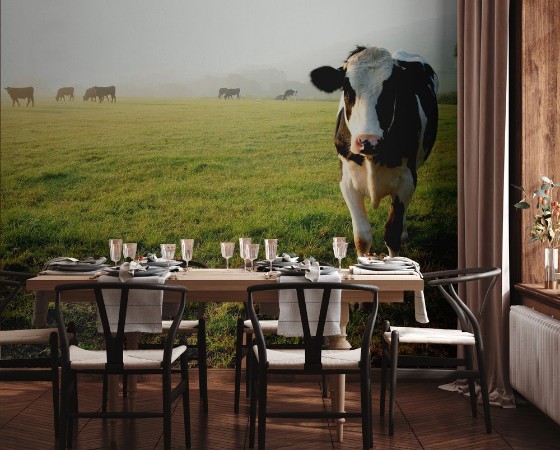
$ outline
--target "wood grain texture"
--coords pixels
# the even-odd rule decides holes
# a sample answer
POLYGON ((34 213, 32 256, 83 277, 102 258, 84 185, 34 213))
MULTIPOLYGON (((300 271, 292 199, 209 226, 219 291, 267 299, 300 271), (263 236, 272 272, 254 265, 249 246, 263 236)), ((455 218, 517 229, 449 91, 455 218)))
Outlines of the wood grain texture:
MULTIPOLYGON (((540 176, 545 175, 556 181, 560 181, 560 2, 549 0, 519 1, 519 27, 520 39, 517 39, 520 76, 520 124, 521 128, 519 148, 520 155, 519 183, 531 192, 537 188, 540 176)), ((521 255, 520 260, 519 281, 526 283, 542 283, 544 276, 544 253, 543 246, 537 243, 528 243, 529 236, 528 229, 532 224, 532 214, 525 210, 521 215, 520 236, 513 235, 511 239, 519 239, 522 243, 520 249, 521 255)), ((514 143, 513 152, 517 151, 514 143)))
MULTIPOLYGON (((484 418, 480 406, 478 417, 471 417, 469 399, 456 393, 438 389, 438 381, 399 380, 397 387, 394 436, 388 436, 388 422, 379 416, 379 373, 374 371, 373 398, 374 447, 378 449, 467 449, 482 448, 503 449, 520 448, 557 449, 560 438, 560 426, 530 405, 522 405, 514 409, 491 408, 493 431, 490 435, 484 432, 484 418)), ((1 382, 0 387, 0 432, 2 436, 0 448, 13 449, 55 449, 49 383, 1 382)), ((202 415, 199 402, 197 372, 191 369, 191 409, 193 449, 237 449, 248 448, 248 403, 243 395, 239 415, 233 415, 233 370, 211 370, 209 376, 209 416, 202 415)), ((82 420, 78 421, 73 449, 163 449, 161 419, 115 420, 82 420)), ((336 427, 327 421, 270 419, 267 426, 267 449, 361 449, 361 430, 360 419, 347 419, 344 429, 344 443, 336 443, 336 427)), ((329 407, 330 400, 322 400, 319 382, 291 381, 279 378, 270 387, 270 410, 278 409, 295 402, 304 408, 329 407)), ((137 396, 133 403, 140 408, 158 408, 161 404, 161 386, 159 382, 146 379, 139 383, 137 396)), ((101 382, 92 377, 80 379, 80 402, 82 407, 98 409, 101 403, 101 382)), ((184 434, 182 428, 182 406, 177 404, 172 417, 172 449, 184 448, 184 434)), ((347 411, 359 407, 359 383, 351 379, 347 384, 347 411)), ((119 404, 124 408, 133 405, 120 397, 119 404)))

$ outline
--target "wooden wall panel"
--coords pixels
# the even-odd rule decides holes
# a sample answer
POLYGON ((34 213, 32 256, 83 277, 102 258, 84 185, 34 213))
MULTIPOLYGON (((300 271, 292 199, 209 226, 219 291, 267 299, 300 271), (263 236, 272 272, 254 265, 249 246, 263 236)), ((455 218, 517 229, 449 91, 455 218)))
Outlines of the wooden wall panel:
MULTIPOLYGON (((556 181, 560 181, 560 0, 519 0, 517 13, 520 14, 517 24, 520 37, 516 42, 520 47, 517 52, 518 62, 517 67, 521 69, 519 99, 521 103, 519 113, 520 123, 515 119, 511 121, 511 126, 521 126, 521 131, 518 135, 519 147, 515 141, 512 148, 514 153, 519 150, 518 181, 528 190, 535 190, 540 176, 547 175, 556 181)), ((532 224, 530 211, 522 211, 521 226, 517 230, 520 236, 512 235, 511 239, 520 239, 522 243, 520 247, 519 273, 511 272, 522 278, 513 281, 520 281, 526 283, 541 283, 544 275, 544 253, 543 246, 537 243, 528 243, 528 228, 532 224)))

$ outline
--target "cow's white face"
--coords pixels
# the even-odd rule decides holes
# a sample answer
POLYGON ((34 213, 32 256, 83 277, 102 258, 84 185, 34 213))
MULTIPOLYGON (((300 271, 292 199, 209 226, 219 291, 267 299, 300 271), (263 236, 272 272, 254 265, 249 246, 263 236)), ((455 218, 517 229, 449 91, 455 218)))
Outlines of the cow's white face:
POLYGON ((343 67, 346 73, 346 79, 343 85, 343 92, 340 103, 340 108, 344 108, 346 124, 352 136, 350 151, 357 154, 364 150, 364 145, 367 141, 374 147, 379 139, 383 137, 383 133, 376 108, 378 100, 383 88, 383 82, 390 77, 393 69, 393 59, 387 50, 373 47, 365 49, 358 53, 351 55, 345 63, 343 67))

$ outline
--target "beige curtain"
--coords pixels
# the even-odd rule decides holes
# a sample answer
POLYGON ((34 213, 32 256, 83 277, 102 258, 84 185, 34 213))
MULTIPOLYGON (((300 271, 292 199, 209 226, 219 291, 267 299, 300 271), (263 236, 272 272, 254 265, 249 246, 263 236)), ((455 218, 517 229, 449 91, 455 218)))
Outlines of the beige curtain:
MULTIPOLYGON (((458 267, 497 266, 503 269, 503 282, 498 282, 489 300, 481 325, 485 350, 491 403, 506 407, 514 405, 512 390, 509 384, 507 322, 509 306, 509 269, 506 238, 507 214, 507 152, 506 145, 508 98, 508 42, 509 0, 458 0, 458 267)), ((479 311, 482 294, 474 285, 466 294, 467 302, 474 311, 479 311)))

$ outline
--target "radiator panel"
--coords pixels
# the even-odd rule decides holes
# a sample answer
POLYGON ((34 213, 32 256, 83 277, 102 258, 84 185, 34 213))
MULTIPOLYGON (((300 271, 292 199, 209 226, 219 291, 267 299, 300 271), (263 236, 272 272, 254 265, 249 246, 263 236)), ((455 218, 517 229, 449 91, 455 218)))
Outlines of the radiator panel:
POLYGON ((554 420, 560 425, 560 321, 524 306, 512 306, 510 310, 510 379, 512 387, 533 404, 554 420))

